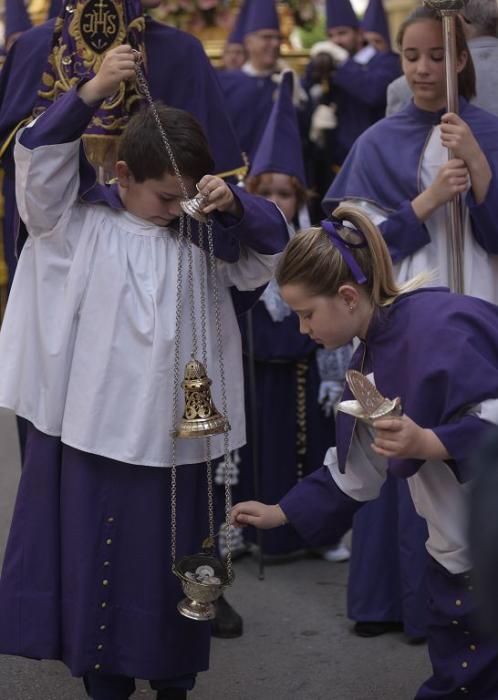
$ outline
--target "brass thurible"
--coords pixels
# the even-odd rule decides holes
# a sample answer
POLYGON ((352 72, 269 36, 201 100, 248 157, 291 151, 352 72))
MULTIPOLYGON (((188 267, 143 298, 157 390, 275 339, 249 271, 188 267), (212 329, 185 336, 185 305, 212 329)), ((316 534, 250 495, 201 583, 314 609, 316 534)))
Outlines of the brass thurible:
POLYGON ((212 399, 210 387, 212 382, 208 377, 204 365, 193 357, 185 366, 184 379, 181 385, 184 390, 185 398, 185 405, 183 415, 176 429, 175 437, 182 438, 208 437, 221 434, 230 429, 227 419, 217 410, 212 399))

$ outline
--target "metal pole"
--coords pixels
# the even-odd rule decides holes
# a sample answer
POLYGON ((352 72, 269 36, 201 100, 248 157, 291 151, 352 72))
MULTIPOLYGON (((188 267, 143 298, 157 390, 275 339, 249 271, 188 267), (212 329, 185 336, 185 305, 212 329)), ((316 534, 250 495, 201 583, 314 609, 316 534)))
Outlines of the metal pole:
MULTIPOLYGON (((447 111, 458 114, 459 102, 457 64, 456 31, 456 16, 463 10, 467 0, 425 0, 425 4, 440 13, 442 20, 442 24, 445 54, 446 93, 447 103, 447 111)), ((463 262, 463 232, 461 199, 458 195, 446 205, 447 246, 449 265, 449 285, 452 290, 458 293, 464 293, 463 262)), ((448 159, 454 158, 452 152, 448 149, 448 159)))
MULTIPOLYGON (((450 266, 450 288, 457 293, 464 293, 463 264, 463 231, 461 201, 461 197, 458 195, 447 204, 447 223, 448 255, 450 266)), ((452 10, 441 10, 446 63, 446 85, 447 107, 448 112, 458 113, 459 106, 456 37, 456 12, 452 10)), ((448 160, 452 159, 454 156, 451 150, 448 150, 448 160)))
MULTIPOLYGON (((259 500, 260 494, 260 474, 259 451, 259 439, 257 402, 256 379, 252 310, 249 310, 246 314, 247 344, 248 379, 250 411, 250 417, 252 440, 251 439, 253 467, 253 485, 256 500, 259 500)), ((258 576, 259 580, 264 580, 263 535, 262 531, 258 528, 256 533, 258 552, 258 576)))

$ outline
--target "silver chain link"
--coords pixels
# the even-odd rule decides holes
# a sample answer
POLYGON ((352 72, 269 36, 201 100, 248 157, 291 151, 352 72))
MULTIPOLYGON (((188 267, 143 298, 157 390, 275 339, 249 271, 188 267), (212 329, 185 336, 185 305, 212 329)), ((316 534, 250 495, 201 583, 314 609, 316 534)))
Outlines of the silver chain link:
MULTIPOLYGON (((207 370, 208 355, 207 354, 207 343, 206 298, 208 282, 208 269, 207 265, 208 257, 204 255, 203 273, 200 280, 200 304, 201 326, 201 343, 202 361, 207 370)), ((215 532, 214 504, 213 481, 213 475, 211 453, 211 441, 209 436, 206 441, 206 475, 207 479, 208 513, 209 541, 214 544, 215 532)), ((204 248, 205 242, 204 231, 204 227, 202 223, 198 221, 198 244, 200 249, 206 252, 204 248)))
MULTIPOLYGON (((158 113, 153 100, 144 74, 137 59, 135 66, 135 70, 139 86, 145 96, 150 107, 164 145, 171 161, 172 166, 179 183, 184 198, 188 199, 189 195, 182 176, 179 169, 172 149, 163 127, 158 113)), ((140 53, 135 50, 135 55, 141 58, 140 53)))
POLYGON ((178 409, 178 404, 180 381, 180 368, 181 310, 183 263, 184 217, 181 217, 180 224, 180 236, 178 242, 177 279, 177 284, 175 318, 175 332, 173 378, 172 416, 171 437, 171 454, 170 458, 171 468, 171 558, 173 571, 176 560, 176 542, 177 538, 176 507, 177 498, 176 481, 176 424, 178 409))
POLYGON ((224 440, 224 477, 225 499, 226 545, 227 551, 226 558, 227 580, 231 583, 233 579, 232 556, 231 546, 232 528, 230 515, 232 506, 230 479, 230 462, 228 414, 228 409, 224 363, 222 335, 221 313, 216 271, 216 261, 214 253, 214 245, 212 221, 210 218, 207 224, 207 233, 209 257, 209 268, 213 293, 217 345, 218 349, 219 368, 222 403, 222 413, 225 419, 224 440))
MULTIPOLYGON (((186 240, 188 257, 187 270, 190 314, 191 318, 193 354, 197 355, 198 346, 196 330, 194 282, 193 275, 193 243, 190 217, 182 215, 180 219, 180 228, 177 270, 177 285, 175 319, 175 334, 172 411, 171 457, 171 554, 173 571, 176 560, 177 525, 176 520, 177 483, 176 462, 176 421, 180 381, 180 340, 182 308, 181 308, 183 265, 183 247, 186 240), (187 219, 187 233, 185 234, 184 220, 187 219)), ((233 579, 231 544, 232 527, 230 523, 231 501, 231 494, 229 468, 230 464, 228 410, 223 351, 221 315, 212 226, 212 220, 208 218, 207 229, 208 248, 205 260, 205 277, 200 283, 201 338, 203 363, 207 370, 206 292, 209 271, 213 293, 217 346, 219 359, 222 405, 222 412, 225 419, 224 440, 224 475, 225 497, 226 544, 227 550, 226 560, 227 576, 230 584, 233 579)), ((137 62, 135 68, 139 86, 146 98, 179 183, 184 198, 188 199, 189 195, 179 169, 171 146, 162 125, 143 72, 137 62)), ((214 507, 211 445, 209 437, 207 443, 207 475, 209 536, 214 542, 214 507)), ((203 250, 204 238, 202 224, 199 224, 199 248, 203 250)))
POLYGON ((192 332, 192 356, 197 359, 198 351, 198 346, 196 325, 195 304, 195 290, 193 272, 193 256, 192 221, 190 217, 182 215, 180 219, 186 219, 187 237, 187 247, 188 263, 187 272, 188 282, 189 304, 190 316, 192 332))

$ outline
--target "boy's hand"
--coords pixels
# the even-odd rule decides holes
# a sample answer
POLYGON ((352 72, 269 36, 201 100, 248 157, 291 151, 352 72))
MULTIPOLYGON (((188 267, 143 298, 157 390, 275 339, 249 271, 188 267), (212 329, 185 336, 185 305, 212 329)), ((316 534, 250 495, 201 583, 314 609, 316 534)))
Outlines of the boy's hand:
POLYGON ((260 529, 270 529, 284 525, 288 522, 286 517, 279 505, 266 505, 256 501, 240 502, 234 506, 231 512, 231 524, 235 526, 242 527, 246 525, 252 525, 260 529))
POLYGON ((227 212, 233 215, 238 219, 242 218, 243 212, 242 207, 240 203, 224 180, 214 175, 206 175, 198 182, 197 187, 198 191, 206 198, 204 207, 202 209, 202 213, 207 214, 216 210, 223 212, 227 212))
POLYGON ((406 415, 398 417, 378 419, 374 421, 373 426, 376 432, 375 440, 371 447, 378 454, 390 458, 439 459, 444 460, 450 457, 446 449, 434 432, 429 429, 422 428, 406 415))
POLYGON ((135 75, 136 52, 128 45, 121 45, 107 52, 104 58, 98 73, 90 80, 79 88, 78 93, 79 97, 88 105, 93 105, 112 95, 117 92, 122 81, 133 79, 135 75))

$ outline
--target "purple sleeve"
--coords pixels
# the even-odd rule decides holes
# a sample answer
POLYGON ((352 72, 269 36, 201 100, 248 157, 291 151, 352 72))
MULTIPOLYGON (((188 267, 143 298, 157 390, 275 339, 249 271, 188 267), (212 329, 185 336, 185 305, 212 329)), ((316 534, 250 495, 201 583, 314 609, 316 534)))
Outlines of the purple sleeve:
POLYGON ((89 107, 77 94, 76 89, 72 89, 66 93, 55 102, 39 117, 33 126, 24 130, 19 138, 22 145, 31 150, 41 146, 73 142, 82 136, 98 106, 89 107))
POLYGON ((415 253, 430 242, 430 237, 426 227, 416 216, 410 201, 407 200, 379 226, 380 230, 389 249, 393 262, 396 263, 415 253))
POLYGON ((272 255, 282 251, 288 240, 288 230, 286 222, 277 207, 271 202, 259 196, 251 194, 239 187, 229 185, 234 195, 239 201, 243 210, 242 218, 238 220, 229 214, 216 214, 213 218, 215 223, 214 229, 218 234, 232 240, 237 247, 241 244, 246 246, 261 254, 272 255))
POLYGON ((365 502, 355 501, 339 489, 326 466, 322 466, 304 478, 285 495, 279 504, 286 516, 289 522, 302 538, 312 546, 323 546, 340 539, 352 526, 353 517, 356 512, 365 502))
POLYGON ((468 193, 465 200, 469 210, 471 220, 473 235, 481 246, 487 253, 495 255, 498 254, 498 219, 496 215, 496 204, 498 200, 498 183, 491 162, 492 176, 486 196, 484 200, 481 204, 477 204, 471 189, 468 193))
MULTIPOLYGON (((239 220, 229 214, 218 214, 213 217, 214 223, 213 229, 215 256, 228 262, 235 262, 239 259, 241 244, 246 246, 261 254, 272 255, 282 251, 288 240, 288 229, 285 220, 275 205, 261 197, 247 193, 243 188, 230 186, 234 194, 238 198, 243 210, 243 217, 239 220)), ((241 291, 232 286, 231 290, 232 298, 237 316, 245 313, 255 305, 266 288, 265 285, 253 291, 241 291)))
POLYGON ((367 106, 375 108, 384 106, 386 102, 387 87, 400 73, 399 59, 395 61, 386 59, 382 56, 378 56, 366 65, 362 65, 350 59, 337 69, 333 77, 333 83, 350 95, 367 106))
MULTIPOLYGON (((241 246, 245 246, 260 254, 273 255, 282 251, 288 240, 288 230, 286 222, 277 207, 271 202, 261 197, 247 193, 244 189, 230 185, 234 195, 238 198, 243 210, 242 218, 238 219, 227 213, 213 213, 213 233, 215 257, 230 263, 237 262, 240 256, 241 246)), ((258 293, 250 292, 238 292, 236 296, 243 295, 244 300, 239 308, 241 313, 252 307, 264 290, 264 286, 258 293)))
POLYGON ((451 456, 447 463, 454 472, 459 482, 464 483, 468 481, 474 477, 476 471, 472 467, 470 459, 471 455, 469 446, 477 445, 481 443, 484 437, 492 428, 491 424, 474 415, 466 415, 461 419, 453 423, 449 423, 432 429, 444 445, 451 456))

